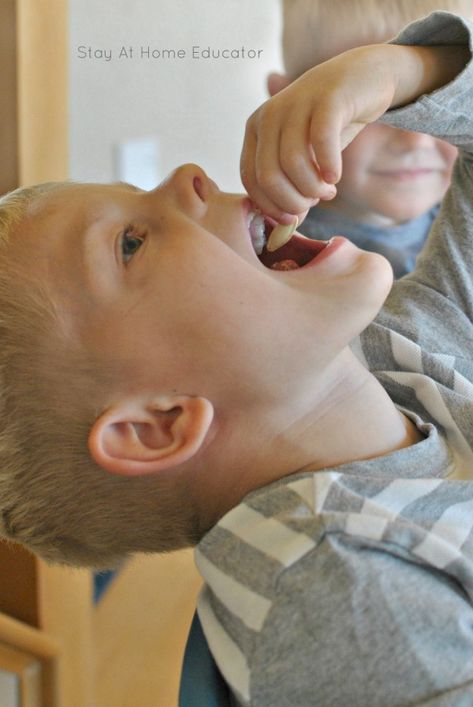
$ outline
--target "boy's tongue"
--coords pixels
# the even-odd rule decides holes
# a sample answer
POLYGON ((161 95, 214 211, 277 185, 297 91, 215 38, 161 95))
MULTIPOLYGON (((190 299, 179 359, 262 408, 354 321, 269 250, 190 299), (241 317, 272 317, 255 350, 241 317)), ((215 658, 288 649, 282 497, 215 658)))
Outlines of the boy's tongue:
POLYGON ((271 252, 264 248, 260 256, 260 260, 266 267, 276 270, 291 270, 299 268, 303 266, 315 258, 327 245, 327 241, 319 241, 307 238, 299 234, 295 233, 285 245, 275 251, 271 252))
POLYGON ((298 264, 293 260, 287 259, 289 260, 283 260, 270 266, 272 270, 285 271, 293 270, 299 268, 298 264))

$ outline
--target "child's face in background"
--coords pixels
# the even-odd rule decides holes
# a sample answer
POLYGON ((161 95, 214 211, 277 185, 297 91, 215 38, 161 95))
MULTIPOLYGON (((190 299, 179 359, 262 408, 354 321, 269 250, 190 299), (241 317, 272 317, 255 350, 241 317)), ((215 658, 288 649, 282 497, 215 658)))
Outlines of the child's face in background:
POLYGON ((457 153, 456 148, 443 141, 424 134, 401 130, 380 124, 371 124, 364 129, 343 152, 343 176, 337 187, 337 197, 330 202, 321 203, 321 208, 334 209, 357 221, 379 227, 389 227, 419 217, 441 201, 449 185, 453 166, 457 153))
POLYGON ((364 252, 343 240, 310 266, 287 272, 268 269, 256 256, 247 222, 253 205, 246 196, 222 193, 197 165, 186 165, 177 170, 155 190, 146 192, 124 185, 76 185, 47 194, 20 227, 19 239, 12 245, 12 255, 42 278, 60 307, 67 310, 87 347, 107 361, 127 362, 126 372, 118 387, 125 394, 143 390, 204 395, 218 406, 228 399, 241 406, 287 405, 293 395, 304 395, 351 339, 371 321, 381 306, 392 282, 390 267, 382 256, 364 252))
MULTIPOLYGON (((377 227, 389 227, 419 217, 441 201, 448 187, 457 151, 452 145, 424 134, 397 129, 378 123, 367 126, 342 153, 343 171, 341 179, 337 186, 337 195, 333 200, 319 203, 318 208, 335 210, 351 219, 377 227)), ((313 67, 349 49, 366 44, 385 41, 396 34, 395 27, 390 34, 367 37, 365 30, 359 31, 356 26, 350 27, 335 22, 324 31, 324 25, 316 22, 311 16, 309 2, 305 9, 307 15, 303 17, 294 11, 285 30, 284 62, 291 77, 296 77, 313 67), (318 30, 311 31, 315 23, 318 30)), ((288 77, 273 75, 268 82, 269 91, 272 95, 290 82, 288 77)))

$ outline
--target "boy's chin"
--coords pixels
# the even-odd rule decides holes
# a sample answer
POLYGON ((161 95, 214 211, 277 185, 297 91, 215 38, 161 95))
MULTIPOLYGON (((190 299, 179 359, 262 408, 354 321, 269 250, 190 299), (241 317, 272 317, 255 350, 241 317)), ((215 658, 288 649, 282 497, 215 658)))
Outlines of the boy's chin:
POLYGON ((391 191, 391 199, 384 203, 379 210, 380 216, 393 223, 393 225, 401 225, 420 218, 429 212, 440 203, 443 198, 444 194, 439 192, 429 196, 421 189, 419 194, 416 189, 403 189, 391 191))
POLYGON ((382 254, 373 252, 365 252, 369 261, 365 269, 364 275, 368 284, 367 289, 367 294, 368 300, 367 304, 368 320, 364 328, 370 324, 376 317, 383 306, 391 290, 394 280, 394 275, 392 266, 388 259, 382 254))

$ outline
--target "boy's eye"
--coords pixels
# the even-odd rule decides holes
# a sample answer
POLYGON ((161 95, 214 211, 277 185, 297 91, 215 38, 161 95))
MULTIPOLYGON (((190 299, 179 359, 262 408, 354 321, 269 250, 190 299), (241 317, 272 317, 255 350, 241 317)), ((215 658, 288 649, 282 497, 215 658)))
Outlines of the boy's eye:
POLYGON ((126 263, 130 260, 145 240, 145 234, 138 232, 134 227, 128 227, 123 232, 121 236, 121 251, 123 262, 126 263))

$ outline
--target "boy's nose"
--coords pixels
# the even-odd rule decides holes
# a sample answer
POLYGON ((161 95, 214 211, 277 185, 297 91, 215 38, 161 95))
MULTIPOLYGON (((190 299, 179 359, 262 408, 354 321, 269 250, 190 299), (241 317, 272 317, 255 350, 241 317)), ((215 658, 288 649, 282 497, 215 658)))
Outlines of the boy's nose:
POLYGON ((211 194, 219 191, 217 185, 208 177, 203 169, 195 164, 189 163, 181 166, 172 171, 164 181, 157 188, 155 192, 164 190, 177 200, 180 205, 185 209, 206 205, 211 194))
POLYGON ((435 145, 435 138, 427 134, 400 129, 396 129, 393 139, 391 143, 392 152, 407 152, 415 150, 428 149, 432 149, 435 145))

